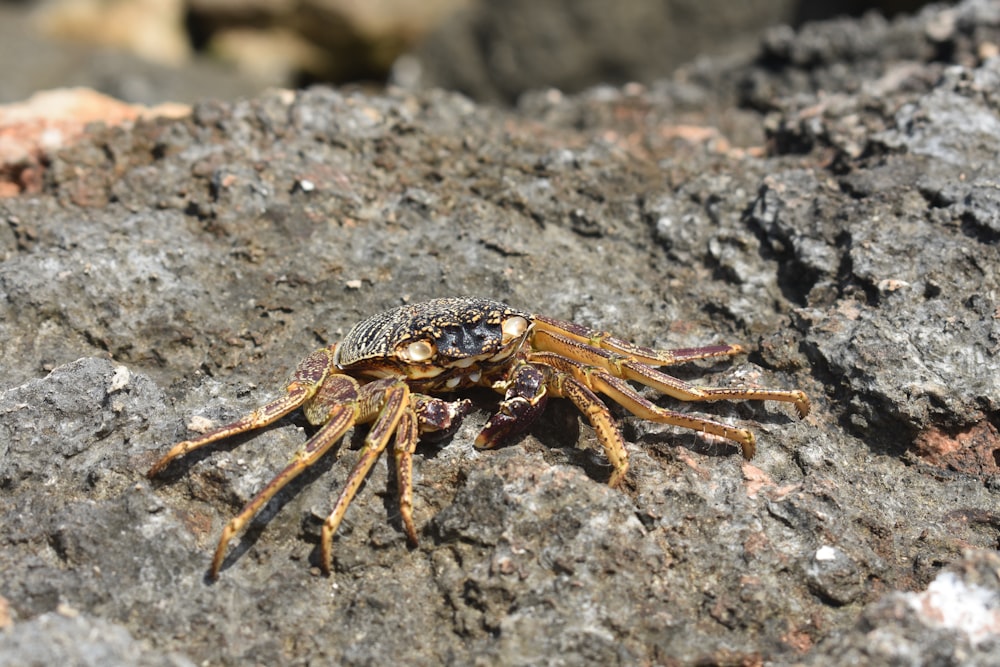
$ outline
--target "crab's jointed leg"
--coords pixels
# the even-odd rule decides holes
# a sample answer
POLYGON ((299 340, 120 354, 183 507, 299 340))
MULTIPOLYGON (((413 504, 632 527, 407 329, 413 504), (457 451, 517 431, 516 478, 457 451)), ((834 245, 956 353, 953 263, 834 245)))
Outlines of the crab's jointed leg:
POLYGON ((478 436, 475 443, 478 448, 491 448, 508 437, 524 430, 538 417, 545 405, 549 394, 558 398, 568 398, 588 418, 614 470, 609 481, 610 487, 618 486, 628 470, 628 453, 619 430, 608 408, 587 384, 579 381, 568 371, 568 366, 562 368, 545 360, 550 356, 554 359, 560 359, 559 355, 544 353, 528 355, 528 360, 520 362, 510 374, 509 378, 493 385, 495 390, 505 392, 505 397, 496 413, 492 415, 478 436), (537 357, 540 364, 530 363, 537 357))
POLYGON ((554 396, 569 398, 574 404, 588 419, 594 429, 597 436, 613 469, 608 485, 615 488, 620 484, 628 470, 628 452, 619 428, 607 406, 585 383, 578 380, 567 373, 558 371, 551 374, 550 387, 554 396))
POLYGON ((754 434, 750 431, 705 418, 668 410, 657 406, 637 393, 628 383, 610 374, 600 367, 591 366, 550 353, 536 353, 529 358, 555 366, 593 391, 607 395, 635 415, 647 420, 681 427, 718 436, 740 444, 742 455, 748 460, 754 456, 756 449, 754 434))
MULTIPOLYGON (((624 348, 627 344, 616 339, 601 338, 602 334, 595 333, 598 343, 605 345, 608 349, 596 347, 578 340, 579 336, 566 335, 549 329, 540 329, 534 333, 533 343, 536 349, 555 353, 551 358, 563 357, 603 369, 613 376, 642 383, 676 399, 686 401, 751 400, 768 400, 794 403, 800 418, 804 418, 810 410, 810 403, 804 392, 797 390, 743 389, 717 388, 696 386, 651 368, 637 358, 647 360, 670 357, 672 351, 657 351, 644 348, 635 348, 661 357, 633 355, 624 348), (609 340, 614 342, 614 346, 609 345, 609 340)), ((714 348, 696 348, 684 351, 686 360, 734 354, 741 350, 736 346, 723 346, 727 351, 697 355, 699 351, 710 350, 714 348)), ((677 360, 666 362, 661 360, 658 365, 669 365, 677 360)), ((589 331, 577 325, 571 325, 577 330, 589 331)))
POLYGON ((428 433, 438 437, 447 437, 457 429, 462 419, 472 408, 472 402, 467 399, 448 401, 421 394, 412 393, 410 397, 411 410, 405 411, 397 428, 394 456, 402 525, 411 545, 417 547, 418 541, 413 518, 413 456, 420 436, 428 433))
POLYGON ((280 398, 257 409, 238 420, 194 439, 179 442, 157 461, 147 473, 147 477, 152 478, 164 469, 174 460, 190 452, 223 439, 239 434, 267 426, 306 403, 317 391, 330 371, 335 368, 334 357, 335 345, 315 351, 300 363, 285 389, 285 395, 280 398))
MULTIPOLYGON (((363 390, 375 390, 367 395, 366 407, 373 412, 377 409, 375 422, 366 437, 357 462, 350 474, 332 511, 325 521, 321 533, 321 542, 320 565, 325 573, 330 573, 332 561, 332 538, 343 519, 347 509, 370 470, 386 447, 407 411, 412 413, 409 399, 410 393, 408 385, 403 380, 383 380, 364 385, 363 390)), ((410 430, 404 433, 404 439, 412 436, 412 429, 409 418, 404 427, 410 430)), ((369 421, 371 413, 360 415, 359 421, 369 421)))
POLYGON ((296 453, 292 461, 279 473, 229 521, 223 530, 211 564, 210 575, 212 579, 216 578, 224 560, 229 541, 283 488, 326 453, 357 422, 360 412, 357 398, 358 394, 358 383, 352 378, 341 375, 329 376, 323 388, 338 386, 344 402, 333 404, 326 414, 326 423, 309 439, 301 450, 296 453))
POLYGON ((412 409, 403 413, 397 427, 394 455, 399 501, 401 522, 410 544, 415 547, 418 542, 416 530, 413 520, 413 457, 419 438, 419 427, 416 415, 412 409))
POLYGON ((696 360, 725 356, 732 356, 744 352, 742 346, 725 344, 692 348, 681 348, 665 350, 654 349, 642 346, 617 338, 606 332, 596 330, 574 323, 536 315, 535 320, 536 337, 552 334, 563 341, 569 340, 587 347, 617 352, 640 362, 657 366, 669 366, 696 360))

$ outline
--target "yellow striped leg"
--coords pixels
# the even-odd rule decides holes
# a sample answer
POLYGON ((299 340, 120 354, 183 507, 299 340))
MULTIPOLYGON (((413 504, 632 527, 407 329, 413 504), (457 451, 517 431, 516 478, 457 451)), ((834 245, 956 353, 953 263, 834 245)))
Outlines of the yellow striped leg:
POLYGON ((743 456, 748 460, 754 456, 756 448, 754 435, 748 430, 731 426, 705 418, 663 409, 649 401, 636 392, 628 383, 611 375, 599 367, 589 366, 552 353, 537 353, 529 356, 531 360, 549 364, 571 375, 592 390, 607 395, 635 415, 647 420, 681 427, 718 436, 735 442, 740 445, 743 456))
POLYGON ((413 463, 413 457, 420 435, 416 414, 412 409, 403 412, 397 428, 394 454, 401 520, 405 532, 411 545, 416 547, 418 543, 417 535, 413 519, 413 479, 412 475, 413 463))
POLYGON ((224 528, 212 561, 210 575, 212 579, 216 578, 224 560, 229 541, 283 488, 328 451, 355 423, 357 415, 357 405, 339 405, 331 411, 329 420, 313 437, 308 440, 303 449, 296 454, 292 462, 269 482, 224 528))
POLYGON ((300 363, 285 390, 284 396, 259 408, 238 420, 194 439, 180 442, 173 446, 164 456, 159 459, 147 473, 148 478, 154 477, 176 459, 199 448, 229 437, 269 425, 302 405, 314 395, 331 369, 335 368, 334 359, 335 345, 316 351, 300 363))
POLYGON ((332 538, 343 519, 347 509, 373 465, 384 450, 406 411, 410 410, 409 389, 405 382, 398 380, 390 382, 378 381, 363 386, 362 391, 378 391, 382 395, 369 394, 370 401, 362 401, 371 406, 379 405, 377 417, 362 446, 359 459, 349 476, 341 493, 332 511, 325 521, 321 533, 321 558, 320 565, 325 573, 330 574, 332 562, 332 538))
POLYGON ((552 373, 549 385, 549 389, 554 396, 569 398, 574 404, 589 420, 614 470, 608 482, 609 486, 616 487, 620 484, 628 470, 628 453, 619 428, 607 406, 595 393, 582 382, 566 373, 557 371, 552 373))
MULTIPOLYGON (((688 401, 745 400, 764 400, 790 402, 794 404, 800 418, 804 418, 810 410, 810 401, 803 391, 797 390, 740 389, 703 387, 691 384, 657 370, 631 356, 623 356, 615 352, 589 345, 562 334, 548 331, 537 331, 533 339, 536 349, 557 353, 586 365, 602 368, 613 376, 638 382, 679 400, 688 401)), ((685 360, 719 355, 710 354, 699 357, 690 357, 685 360)))
POLYGON ((472 403, 467 399, 449 401, 421 394, 410 394, 411 410, 404 413, 397 428, 394 456, 399 497, 401 520, 409 542, 415 548, 418 544, 417 534, 413 520, 413 456, 420 437, 425 434, 431 437, 448 437, 460 426, 462 418, 472 409, 472 403))
MULTIPOLYGON (((740 354, 744 351, 741 346, 723 344, 711 346, 659 350, 642 346, 617 338, 606 332, 596 330, 576 324, 542 316, 535 316, 536 335, 552 334, 563 340, 569 340, 584 346, 616 352, 638 361, 655 366, 668 366, 695 360, 740 354)), ((539 344, 538 349, 550 349, 539 344)))

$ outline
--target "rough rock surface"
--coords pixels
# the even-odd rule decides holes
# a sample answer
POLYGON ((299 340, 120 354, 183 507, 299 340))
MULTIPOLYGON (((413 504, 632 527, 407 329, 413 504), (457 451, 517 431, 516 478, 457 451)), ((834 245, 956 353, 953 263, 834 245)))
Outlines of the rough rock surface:
POLYGON ((705 65, 651 88, 528 97, 516 112, 494 111, 445 93, 370 95, 321 89, 197 106, 190 118, 100 130, 50 159, 42 194, 0 201, 0 665, 100 660, 145 664, 586 664, 789 663, 995 664, 1000 658, 1000 406, 1000 196, 999 8, 995 2, 968 2, 900 22, 843 22, 767 36, 758 61, 727 69, 705 65), (218 582, 206 581, 206 567, 222 526, 289 458, 311 430, 300 416, 188 456, 151 483, 143 474, 161 452, 207 420, 220 424, 275 396, 289 370, 313 348, 336 341, 357 319, 405 301, 476 293, 662 347, 743 341, 749 357, 676 371, 701 383, 803 388, 814 400, 812 415, 799 422, 785 405, 738 403, 682 407, 754 429, 760 453, 747 464, 730 445, 622 415, 633 464, 623 490, 606 488, 608 468, 589 427, 558 401, 524 437, 498 450, 477 453, 470 444, 495 398, 486 391, 453 439, 417 451, 415 500, 421 545, 407 548, 387 465, 376 465, 334 542, 334 574, 320 577, 314 553, 321 522, 357 456, 357 435, 288 487, 232 545, 218 582), (714 94, 728 82, 742 104, 714 94))

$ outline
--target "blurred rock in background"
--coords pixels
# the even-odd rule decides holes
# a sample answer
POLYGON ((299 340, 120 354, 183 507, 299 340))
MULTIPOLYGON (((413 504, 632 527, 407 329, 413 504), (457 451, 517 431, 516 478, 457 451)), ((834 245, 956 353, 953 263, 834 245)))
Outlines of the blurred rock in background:
POLYGON ((571 92, 602 83, 649 82, 700 56, 749 52, 765 27, 877 10, 888 16, 926 4, 917 0, 841 1, 818 4, 797 0, 751 0, 741 3, 706 0, 623 0, 613 5, 592 0, 505 0, 301 0, 72 0, 0 1, 0 62, 8 64, 0 88, 0 102, 24 99, 35 90, 81 84, 130 102, 149 104, 167 100, 188 102, 205 97, 229 98, 252 93, 268 86, 294 87, 314 82, 396 84, 411 88, 437 86, 460 91, 480 100, 511 103, 527 90, 552 87, 571 92))

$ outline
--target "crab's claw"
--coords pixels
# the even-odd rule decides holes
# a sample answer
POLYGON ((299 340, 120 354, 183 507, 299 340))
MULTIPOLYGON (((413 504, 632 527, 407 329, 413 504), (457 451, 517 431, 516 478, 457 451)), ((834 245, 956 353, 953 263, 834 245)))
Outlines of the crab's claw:
POLYGON ((473 403, 467 399, 448 401, 433 397, 419 394, 413 397, 414 406, 423 439, 432 442, 447 439, 455 433, 461 424, 462 420, 472 409, 473 403))
POLYGON ((545 373, 538 367, 523 363, 516 366, 501 387, 506 387, 505 398, 499 405, 499 409, 487 422, 477 437, 475 443, 476 447, 482 449, 491 448, 512 436, 525 430, 544 410, 547 400, 547 391, 545 383, 545 373))

